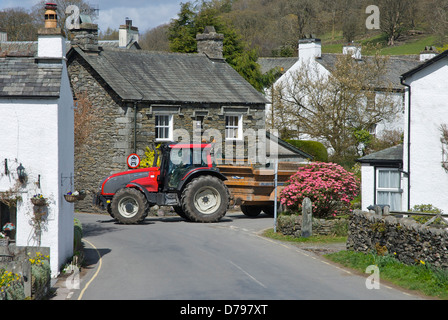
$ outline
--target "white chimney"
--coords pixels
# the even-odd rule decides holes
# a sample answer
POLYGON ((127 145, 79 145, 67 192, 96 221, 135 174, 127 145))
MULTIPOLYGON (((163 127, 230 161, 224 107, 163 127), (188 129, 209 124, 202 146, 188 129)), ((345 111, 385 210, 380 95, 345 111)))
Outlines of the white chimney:
POLYGON ((438 55, 436 48, 431 46, 432 47, 427 46, 420 54, 420 62, 423 62, 431 59, 438 55))
POLYGON ((139 32, 137 27, 132 26, 132 22, 133 21, 128 18, 126 18, 125 23, 125 25, 120 25, 119 30, 119 47, 122 48, 126 48, 128 45, 139 41, 139 32))
POLYGON ((65 38, 61 29, 62 28, 57 27, 57 16, 56 11, 57 7, 56 4, 48 3, 47 2, 46 7, 45 18, 45 28, 38 29, 38 43, 37 58, 61 59, 65 58, 66 48, 65 38))
POLYGON ((0 29, 0 42, 7 42, 7 34, 6 30, 0 29))
POLYGON ((299 60, 305 62, 308 60, 317 58, 321 58, 322 52, 322 50, 321 39, 311 38, 309 39, 303 39, 299 40, 299 51, 298 49, 299 60))
POLYGON ((361 50, 361 46, 353 43, 350 43, 350 44, 343 46, 343 54, 348 54, 352 56, 352 58, 356 59, 357 60, 361 60, 362 58, 361 50))

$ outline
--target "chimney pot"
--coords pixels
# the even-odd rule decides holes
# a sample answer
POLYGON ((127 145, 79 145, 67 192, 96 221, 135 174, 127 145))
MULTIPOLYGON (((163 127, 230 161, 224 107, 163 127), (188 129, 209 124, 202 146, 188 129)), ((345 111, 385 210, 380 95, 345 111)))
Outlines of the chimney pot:
POLYGON ((56 9, 57 11, 57 4, 53 3, 46 3, 45 8, 46 9, 45 16, 45 28, 57 28, 57 21, 58 19, 56 9))

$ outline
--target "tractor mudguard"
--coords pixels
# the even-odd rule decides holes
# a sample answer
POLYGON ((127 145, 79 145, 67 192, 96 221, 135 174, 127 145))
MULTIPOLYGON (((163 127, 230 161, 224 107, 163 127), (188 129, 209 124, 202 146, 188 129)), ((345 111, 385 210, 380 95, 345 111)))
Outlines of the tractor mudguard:
POLYGON ((226 179, 228 178, 218 171, 219 170, 213 169, 195 168, 190 171, 184 176, 180 182, 177 187, 177 191, 181 191, 185 185, 193 179, 193 178, 198 177, 203 175, 207 175, 214 176, 218 178, 223 181, 228 180, 226 179))

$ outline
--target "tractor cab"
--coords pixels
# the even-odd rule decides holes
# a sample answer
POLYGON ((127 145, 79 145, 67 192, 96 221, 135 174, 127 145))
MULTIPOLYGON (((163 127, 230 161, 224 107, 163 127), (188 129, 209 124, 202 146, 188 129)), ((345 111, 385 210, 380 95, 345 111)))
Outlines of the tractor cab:
POLYGON ((160 153, 161 157, 160 166, 160 174, 158 178, 159 184, 159 191, 163 192, 170 191, 179 190, 185 179, 194 172, 206 169, 209 170, 217 170, 215 165, 212 160, 211 153, 211 144, 190 144, 174 143, 172 144, 165 144, 160 147, 160 153))

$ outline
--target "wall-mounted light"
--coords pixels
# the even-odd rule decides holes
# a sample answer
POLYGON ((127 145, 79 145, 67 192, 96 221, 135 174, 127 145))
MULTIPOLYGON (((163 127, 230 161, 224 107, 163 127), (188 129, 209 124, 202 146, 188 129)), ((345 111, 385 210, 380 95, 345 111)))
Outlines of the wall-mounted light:
POLYGON ((4 171, 5 175, 8 175, 9 174, 8 165, 8 161, 9 160, 5 159, 4 166, 5 166, 5 170, 4 171))
POLYGON ((24 181, 25 183, 26 178, 26 174, 25 169, 22 165, 21 162, 19 166, 17 169, 18 177, 19 181, 23 183, 24 181))

